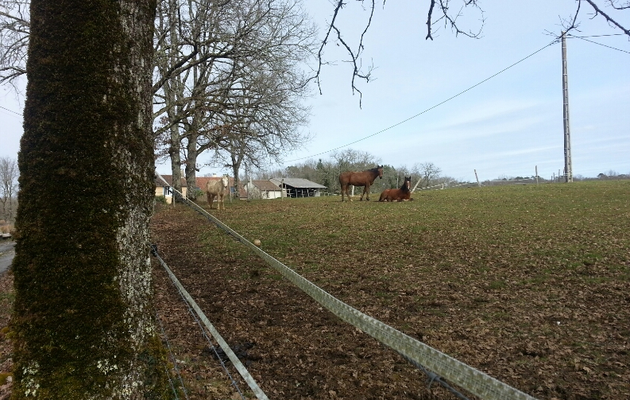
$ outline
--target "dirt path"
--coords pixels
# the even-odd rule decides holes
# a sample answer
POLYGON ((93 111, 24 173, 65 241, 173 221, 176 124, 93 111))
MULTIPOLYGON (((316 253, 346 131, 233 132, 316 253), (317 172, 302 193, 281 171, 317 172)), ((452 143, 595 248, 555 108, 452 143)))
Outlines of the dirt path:
POLYGON ((0 275, 9 269, 8 268, 11 264, 12 260, 14 256, 14 252, 15 242, 7 240, 0 240, 0 275))

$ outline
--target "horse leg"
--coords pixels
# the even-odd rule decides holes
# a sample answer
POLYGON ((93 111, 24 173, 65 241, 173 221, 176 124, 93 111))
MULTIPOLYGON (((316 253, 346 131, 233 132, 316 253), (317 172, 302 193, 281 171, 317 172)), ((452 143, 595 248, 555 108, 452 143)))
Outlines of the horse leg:
POLYGON ((352 200, 352 199, 349 193, 349 184, 346 184, 342 185, 342 203, 344 200, 344 193, 345 191, 345 195, 350 203, 352 200))
POLYGON ((369 201, 369 192, 370 186, 371 185, 367 184, 364 186, 364 190, 361 196, 360 200, 362 202, 364 194, 366 197, 366 201, 369 201))

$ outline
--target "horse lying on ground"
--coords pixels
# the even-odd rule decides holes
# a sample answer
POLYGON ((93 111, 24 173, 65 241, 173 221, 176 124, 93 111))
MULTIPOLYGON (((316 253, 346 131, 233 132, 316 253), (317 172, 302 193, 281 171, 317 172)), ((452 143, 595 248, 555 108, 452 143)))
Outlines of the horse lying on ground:
POLYGON ((225 210, 224 201, 224 197, 227 191, 229 183, 228 176, 224 175, 219 181, 215 182, 209 181, 207 184, 206 191, 207 199, 211 210, 213 207, 213 203, 216 196, 217 199, 217 209, 220 210, 222 205, 225 210))
POLYGON ((344 200, 344 193, 350 202, 352 200, 348 192, 348 185, 360 186, 364 186, 364 190, 360 198, 361 202, 366 194, 366 201, 369 201, 370 186, 372 185, 377 176, 382 179, 383 171, 383 166, 379 166, 365 171, 359 172, 348 171, 344 172, 339 175, 339 180, 341 187, 342 203, 344 200))
POLYGON ((410 186, 411 184, 411 177, 405 177, 403 185, 398 189, 387 189, 382 192, 380 196, 379 202, 389 201, 391 202, 395 201, 414 200, 410 198, 411 194, 410 186))

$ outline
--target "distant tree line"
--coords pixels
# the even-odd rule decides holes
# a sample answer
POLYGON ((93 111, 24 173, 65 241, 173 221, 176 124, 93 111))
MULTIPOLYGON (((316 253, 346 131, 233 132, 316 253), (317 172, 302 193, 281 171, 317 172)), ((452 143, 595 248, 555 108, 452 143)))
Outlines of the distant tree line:
MULTIPOLYGON (((340 186, 338 178, 340 173, 346 171, 361 171, 373 168, 381 164, 381 159, 367 152, 349 149, 341 152, 333 152, 328 159, 308 160, 302 163, 288 166, 282 169, 261 170, 254 172, 250 178, 255 179, 267 179, 280 177, 291 178, 302 178, 326 186, 329 193, 340 193, 340 186)), ((443 183, 451 184, 457 181, 453 178, 442 176, 441 169, 431 162, 415 163, 411 168, 404 166, 395 167, 390 165, 384 165, 383 179, 376 179, 370 190, 375 193, 387 189, 401 187, 405 176, 412 176, 412 185, 420 189, 443 183)))
MULTIPOLYGON (((561 175, 553 174, 548 180, 540 176, 519 176, 513 177, 501 176, 496 179, 483 181, 482 185, 487 186, 506 185, 518 183, 526 183, 530 182, 541 183, 549 183, 564 182, 564 177, 561 175)), ((608 172, 598 174, 594 177, 587 177, 579 174, 573 176, 573 181, 607 180, 623 180, 630 179, 630 174, 620 174, 613 170, 606 171, 608 172)))

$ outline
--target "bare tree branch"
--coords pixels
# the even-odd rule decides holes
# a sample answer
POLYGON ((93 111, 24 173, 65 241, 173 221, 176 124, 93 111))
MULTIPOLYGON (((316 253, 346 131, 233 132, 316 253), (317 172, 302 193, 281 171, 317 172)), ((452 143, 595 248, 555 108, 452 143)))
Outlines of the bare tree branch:
MULTIPOLYGON (((598 15, 603 16, 609 24, 623 31, 626 35, 630 37, 630 29, 625 27, 615 19, 605 12, 597 5, 595 1, 591 0, 584 0, 594 9, 595 13, 594 19, 598 15)), ((623 10, 630 9, 630 3, 622 6, 617 6, 615 0, 609 0, 609 2, 614 9, 619 10, 623 10)), ((580 0, 578 3, 582 1, 580 0)))
MULTIPOLYGON (((340 11, 346 3, 342 0, 338 0, 333 15, 331 22, 329 23, 327 33, 321 43, 318 53, 318 68, 315 76, 320 94, 322 94, 320 76, 322 66, 326 64, 323 60, 323 52, 330 38, 332 30, 336 33, 336 39, 345 49, 350 58, 348 62, 352 64, 353 70, 351 80, 351 91, 359 94, 359 103, 361 106, 362 97, 362 93, 358 88, 356 82, 357 77, 369 83, 373 66, 368 67, 367 72, 362 72, 362 64, 360 60, 361 55, 364 49, 364 38, 371 25, 374 14, 375 6, 375 0, 370 0, 371 2, 369 9, 369 16, 367 21, 360 36, 358 45, 356 50, 352 50, 351 46, 347 42, 342 36, 342 33, 337 24, 337 18, 340 11)), ((363 0, 360 0, 363 4, 363 0)))
POLYGON ((609 0, 607 1, 610 5, 610 6, 616 10, 623 10, 630 9, 630 1, 628 1, 626 0, 625 4, 618 5, 619 1, 617 0, 609 0))
MULTIPOLYGON (((357 84, 357 79, 369 83, 374 66, 370 65, 367 71, 362 71, 361 56, 365 48, 364 43, 365 36, 372 24, 376 5, 374 0, 369 0, 367 19, 358 40, 356 51, 343 36, 338 24, 339 15, 347 4, 344 0, 337 0, 335 6, 331 20, 328 24, 326 34, 320 45, 318 53, 318 66, 314 78, 317 83, 320 94, 322 93, 321 84, 321 75, 322 67, 328 63, 324 59, 324 49, 328 46, 333 35, 338 45, 344 48, 346 53, 349 57, 348 61, 352 66, 351 89, 353 93, 358 93, 360 107, 362 100, 362 93, 357 84)), ((478 4, 478 0, 463 0, 458 12, 453 14, 450 10, 450 0, 430 0, 426 23, 427 27, 427 34, 425 38, 433 40, 433 25, 441 20, 458 35, 463 35, 472 38, 478 38, 484 25, 483 11, 478 4), (462 16, 464 8, 475 10, 481 14, 481 22, 478 31, 466 30, 459 27, 458 18, 462 16), (439 12, 439 17, 434 21, 435 14, 439 12)), ((356 0, 363 4, 366 0, 356 0)))
POLYGON ((431 23, 434 8, 435 6, 435 0, 431 0, 427 17, 427 23, 426 21, 427 29, 427 34, 425 38, 425 41, 429 39, 433 40, 432 33, 431 28, 432 30, 432 21, 431 23))
POLYGON ((18 78, 26 74, 26 62, 28 47, 28 41, 30 28, 29 13, 29 4, 24 2, 16 1, 2 1, 0 4, 0 84, 8 83, 11 84, 18 78))

